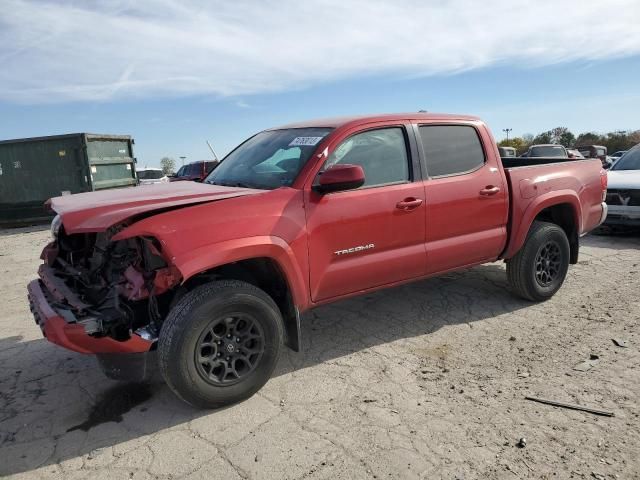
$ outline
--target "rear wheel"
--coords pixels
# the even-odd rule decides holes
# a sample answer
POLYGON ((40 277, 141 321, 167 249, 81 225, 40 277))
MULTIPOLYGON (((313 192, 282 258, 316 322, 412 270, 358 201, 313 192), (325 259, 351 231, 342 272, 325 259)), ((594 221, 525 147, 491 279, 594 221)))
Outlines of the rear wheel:
POLYGON ((557 225, 552 223, 536 221, 532 225, 524 245, 516 255, 507 261, 507 275, 512 290, 518 295, 528 300, 535 301, 541 301, 551 298, 561 287, 568 271, 570 252, 570 246, 564 230, 557 225))
POLYGON ((214 408, 243 400, 251 396, 267 382, 275 367, 283 340, 282 320, 278 307, 265 292, 248 283, 228 280, 213 282, 199 287, 184 295, 173 308, 164 323, 160 335, 158 349, 160 370, 169 387, 181 398, 192 405, 205 408, 214 408))

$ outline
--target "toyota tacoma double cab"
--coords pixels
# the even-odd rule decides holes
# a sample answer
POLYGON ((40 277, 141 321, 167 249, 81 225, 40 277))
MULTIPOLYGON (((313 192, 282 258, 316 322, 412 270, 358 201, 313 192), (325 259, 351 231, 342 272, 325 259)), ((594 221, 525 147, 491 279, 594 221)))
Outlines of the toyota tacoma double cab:
POLYGON ((42 251, 39 278, 28 284, 28 296, 37 323, 49 341, 77 352, 97 355, 109 376, 116 376, 147 365, 135 359, 156 357, 160 371, 170 388, 182 399, 195 406, 212 408, 249 398, 269 380, 283 346, 301 350, 301 314, 317 306, 367 292, 489 262, 505 261, 508 280, 514 293, 529 301, 543 301, 553 296, 563 284, 569 265, 578 262, 579 238, 603 222, 607 212, 605 199, 607 178, 599 160, 501 158, 491 132, 480 119, 468 116, 415 113, 314 120, 261 131, 234 149, 202 183, 178 182, 125 190, 88 193, 52 198, 48 204, 57 214, 51 227, 54 240, 42 251))

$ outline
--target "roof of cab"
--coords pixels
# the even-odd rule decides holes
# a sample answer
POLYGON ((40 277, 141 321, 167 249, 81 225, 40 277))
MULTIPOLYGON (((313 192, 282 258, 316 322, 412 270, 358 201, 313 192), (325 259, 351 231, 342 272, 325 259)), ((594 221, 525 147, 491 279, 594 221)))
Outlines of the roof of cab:
POLYGON ((337 128, 347 126, 356 126, 362 124, 377 122, 410 120, 435 121, 450 120, 457 121, 480 121, 478 117, 466 115, 413 112, 411 113, 379 114, 373 115, 350 116, 326 118, 297 122, 269 129, 267 130, 276 130, 288 128, 311 128, 316 127, 337 128))

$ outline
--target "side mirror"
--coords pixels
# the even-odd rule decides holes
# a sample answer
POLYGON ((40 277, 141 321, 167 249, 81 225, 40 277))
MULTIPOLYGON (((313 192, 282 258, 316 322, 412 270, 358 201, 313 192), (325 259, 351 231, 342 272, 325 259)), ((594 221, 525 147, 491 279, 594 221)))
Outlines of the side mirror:
POLYGON ((331 167, 322 173, 319 179, 319 183, 313 187, 315 191, 322 194, 327 193, 352 189, 358 188, 364 184, 365 180, 365 176, 364 171, 361 166, 348 164, 339 164, 331 167))

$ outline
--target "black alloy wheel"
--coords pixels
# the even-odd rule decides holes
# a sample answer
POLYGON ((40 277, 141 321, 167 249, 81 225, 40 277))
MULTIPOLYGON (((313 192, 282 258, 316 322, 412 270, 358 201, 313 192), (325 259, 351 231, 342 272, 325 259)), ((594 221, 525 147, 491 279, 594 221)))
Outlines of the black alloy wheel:
POLYGON ((543 287, 547 287, 552 284, 557 278, 561 270, 561 252, 559 244, 555 241, 550 241, 540 247, 535 260, 535 273, 537 282, 543 287))
POLYGON ((259 363, 264 352, 265 339, 263 331, 259 324, 250 316, 243 313, 236 314, 215 319, 200 335, 195 353, 196 369, 205 381, 217 386, 231 385, 240 381, 253 371, 259 363))

